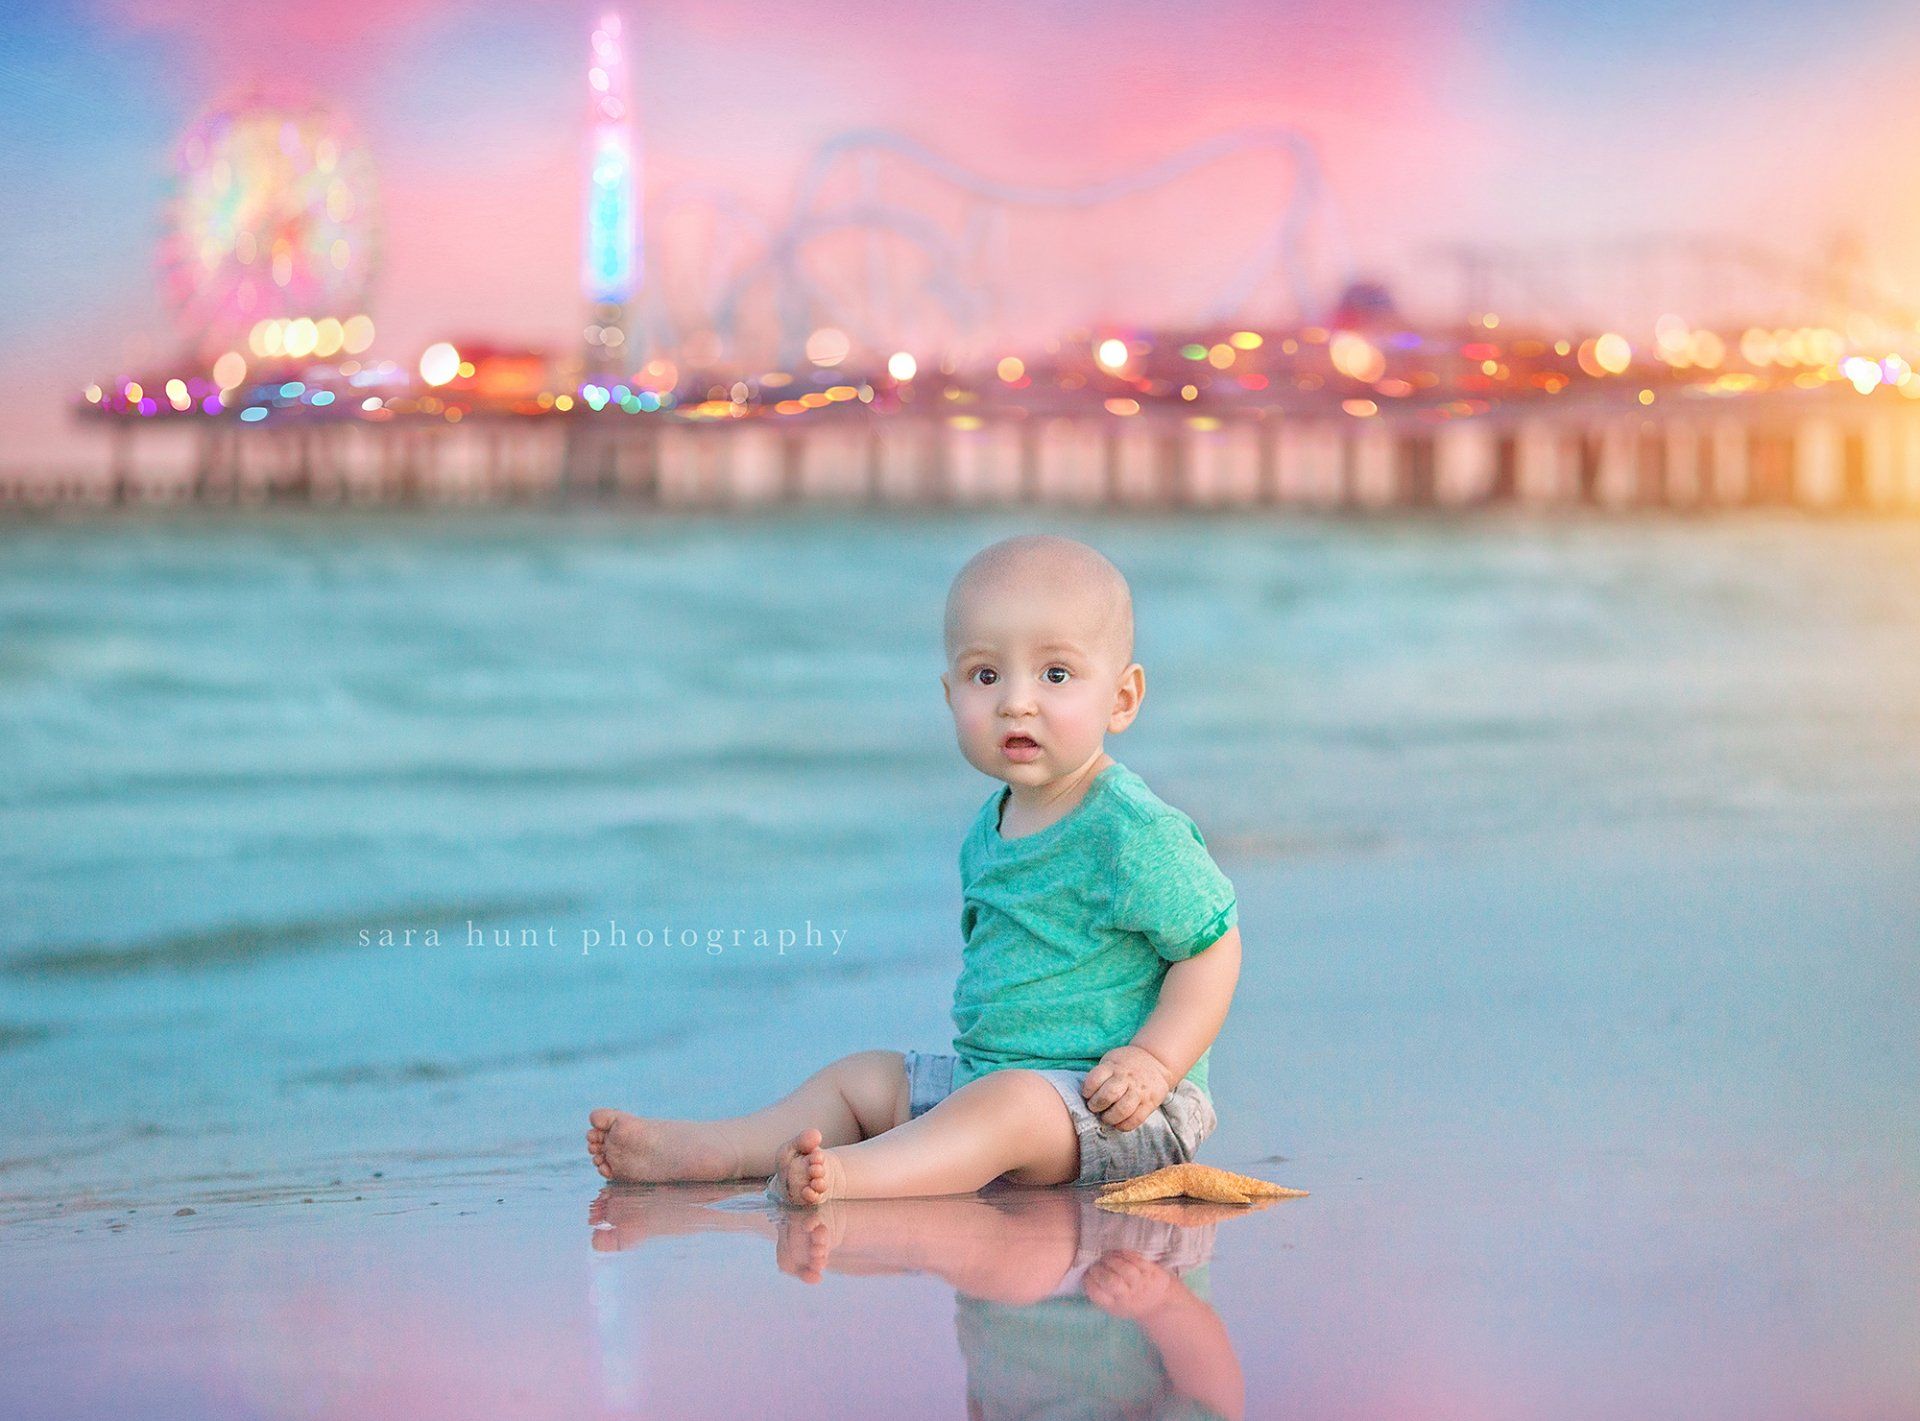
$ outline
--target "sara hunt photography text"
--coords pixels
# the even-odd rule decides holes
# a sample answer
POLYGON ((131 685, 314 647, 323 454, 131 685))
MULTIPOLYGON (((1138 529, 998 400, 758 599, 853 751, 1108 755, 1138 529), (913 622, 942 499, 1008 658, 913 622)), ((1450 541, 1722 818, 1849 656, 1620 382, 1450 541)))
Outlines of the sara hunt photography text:
POLYGON ((783 957, 790 949, 821 950, 837 956, 848 934, 844 928, 819 928, 809 917, 798 927, 675 927, 670 925, 630 927, 613 918, 601 926, 555 924, 506 926, 483 926, 466 919, 464 932, 450 930, 444 936, 438 926, 402 925, 362 928, 358 933, 359 946, 396 947, 541 948, 577 945, 583 957, 598 949, 698 948, 713 956, 731 949, 768 949, 783 957))

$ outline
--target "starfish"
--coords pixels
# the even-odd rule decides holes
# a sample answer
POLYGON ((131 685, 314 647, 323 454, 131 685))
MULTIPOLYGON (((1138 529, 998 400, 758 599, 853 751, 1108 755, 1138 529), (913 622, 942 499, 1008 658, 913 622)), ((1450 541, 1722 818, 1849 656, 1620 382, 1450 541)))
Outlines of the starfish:
POLYGON ((1202 1228, 1235 1217, 1271 1207, 1275 1201, 1266 1198, 1239 1205, 1224 1203, 1196 1201, 1182 1198, 1178 1200, 1107 1204, 1098 1200, 1101 1207, 1124 1216, 1143 1219, 1184 1229, 1202 1228))
POLYGON ((1306 1196, 1306 1191, 1285 1188, 1264 1180, 1194 1163, 1185 1163, 1166 1167, 1136 1178, 1106 1185, 1096 1203, 1103 1208, 1152 1200, 1185 1197, 1220 1203, 1245 1204, 1258 1200, 1306 1196))

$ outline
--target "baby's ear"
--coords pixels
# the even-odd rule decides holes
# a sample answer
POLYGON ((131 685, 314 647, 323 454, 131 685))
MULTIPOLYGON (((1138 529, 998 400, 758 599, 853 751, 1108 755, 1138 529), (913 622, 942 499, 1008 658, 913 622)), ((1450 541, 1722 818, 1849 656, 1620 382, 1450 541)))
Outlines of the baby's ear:
POLYGON ((1129 665, 1121 675, 1116 691, 1115 702, 1109 725, 1110 733, 1119 733, 1128 727, 1137 714, 1145 694, 1145 669, 1137 662, 1129 665))

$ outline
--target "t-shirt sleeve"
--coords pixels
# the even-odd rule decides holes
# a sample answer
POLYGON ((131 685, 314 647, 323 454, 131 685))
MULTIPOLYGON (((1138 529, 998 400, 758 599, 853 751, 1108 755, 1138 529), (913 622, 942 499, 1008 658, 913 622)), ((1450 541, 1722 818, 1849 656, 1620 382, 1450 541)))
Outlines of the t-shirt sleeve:
POLYGON ((1180 815, 1160 815, 1130 834, 1118 854, 1114 904, 1114 926, 1144 934, 1160 956, 1174 962, 1185 960, 1213 944, 1237 923, 1237 899, 1231 883, 1213 861, 1196 826, 1180 815))

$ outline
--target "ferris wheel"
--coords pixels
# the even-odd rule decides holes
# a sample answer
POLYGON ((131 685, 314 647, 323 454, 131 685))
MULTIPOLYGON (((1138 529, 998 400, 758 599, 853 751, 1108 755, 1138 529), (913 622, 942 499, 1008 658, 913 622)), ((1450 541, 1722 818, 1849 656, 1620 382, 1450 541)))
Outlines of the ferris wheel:
POLYGON ((345 121, 322 106, 283 107, 252 98, 206 114, 187 131, 178 146, 174 194, 168 206, 158 263, 164 292, 183 334, 208 356, 244 344, 249 328, 267 317, 346 318, 365 306, 377 258, 377 195, 370 156, 345 121))

